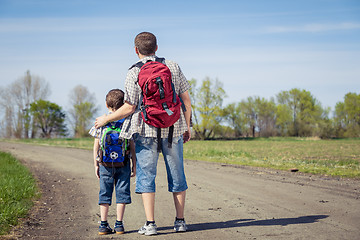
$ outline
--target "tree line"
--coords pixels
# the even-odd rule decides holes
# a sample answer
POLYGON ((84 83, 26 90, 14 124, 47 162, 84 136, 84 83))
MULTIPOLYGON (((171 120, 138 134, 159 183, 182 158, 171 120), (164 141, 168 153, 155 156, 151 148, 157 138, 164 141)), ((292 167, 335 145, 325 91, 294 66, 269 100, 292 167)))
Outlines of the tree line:
POLYGON ((0 103, 2 120, 0 124, 0 136, 4 138, 45 138, 70 136, 79 137, 84 137, 88 135, 89 126, 94 116, 98 110, 94 94, 89 92, 86 86, 79 85, 75 86, 70 92, 68 96, 71 107, 66 111, 59 105, 46 100, 51 93, 49 83, 38 76, 27 71, 26 74, 5 87, 0 87, 0 103))
MULTIPOLYGON (((192 118, 193 136, 198 139, 213 139, 217 138, 234 139, 246 137, 260 137, 283 136, 330 138, 360 137, 360 94, 348 92, 344 97, 344 101, 337 103, 333 112, 328 108, 324 108, 318 100, 308 91, 296 88, 286 91, 282 91, 274 97, 267 99, 257 96, 251 96, 238 102, 230 103, 223 107, 223 102, 226 97, 226 93, 223 88, 223 84, 218 80, 207 77, 198 85, 195 79, 190 80, 191 87, 190 92, 192 103, 192 118)), ((25 75, 12 83, 8 86, 0 88, 0 100, 2 120, 0 124, 0 131, 1 137, 10 138, 35 138, 42 137, 46 138, 70 136, 79 137, 88 137, 88 131, 99 108, 94 95, 85 86, 79 85, 74 87, 69 94, 70 109, 65 111, 59 105, 46 100, 50 94, 50 86, 45 80, 27 71, 25 75)))
POLYGON ((294 88, 287 91, 282 91, 274 97, 267 99, 257 96, 251 96, 238 102, 231 103, 223 107, 223 101, 226 96, 222 83, 216 79, 214 80, 206 77, 198 87, 195 79, 190 80, 192 87, 190 91, 193 106, 192 118, 193 128, 196 138, 201 139, 228 138, 255 137, 287 136, 300 137, 340 138, 347 137, 360 137, 360 94, 348 92, 344 97, 344 101, 337 103, 333 112, 328 108, 324 108, 321 104, 310 92, 303 89, 294 88))

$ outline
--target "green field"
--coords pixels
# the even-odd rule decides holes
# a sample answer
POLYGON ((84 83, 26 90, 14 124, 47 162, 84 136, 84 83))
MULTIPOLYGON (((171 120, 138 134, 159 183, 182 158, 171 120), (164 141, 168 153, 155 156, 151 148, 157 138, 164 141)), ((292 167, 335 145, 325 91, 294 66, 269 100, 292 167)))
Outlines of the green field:
POLYGON ((291 168, 296 168, 302 172, 335 176, 360 178, 360 139, 332 140, 312 140, 297 138, 271 138, 269 139, 243 140, 233 141, 209 141, 205 142, 199 141, 193 141, 185 147, 184 154, 187 159, 201 160, 243 165, 263 167, 284 170, 288 170, 291 168))
MULTIPOLYGON (((360 139, 347 139, 321 140, 310 138, 257 138, 232 141, 190 141, 184 145, 184 159, 197 160, 243 165, 263 167, 283 170, 287 170, 291 168, 297 168, 301 172, 345 177, 360 178, 360 139)), ((29 143, 90 149, 92 148, 93 140, 89 138, 81 139, 45 139, 27 140, 29 143)))
POLYGON ((7 233, 11 227, 18 223, 18 218, 25 217, 32 206, 34 198, 39 197, 39 193, 34 179, 28 169, 22 165, 19 161, 9 154, 7 153, 0 152, 0 235, 7 233))

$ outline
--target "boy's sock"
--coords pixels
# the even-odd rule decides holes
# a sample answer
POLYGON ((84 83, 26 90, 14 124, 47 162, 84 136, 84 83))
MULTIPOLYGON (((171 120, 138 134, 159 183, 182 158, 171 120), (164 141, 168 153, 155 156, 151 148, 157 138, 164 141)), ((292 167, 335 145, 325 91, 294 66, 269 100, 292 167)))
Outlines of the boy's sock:
POLYGON ((106 221, 101 221, 101 225, 103 226, 107 226, 108 224, 108 222, 106 221))
POLYGON ((123 222, 121 221, 116 220, 115 225, 123 225, 123 222))
POLYGON ((147 221, 146 223, 147 227, 149 224, 155 224, 155 221, 147 221))
POLYGON ((177 218, 176 216, 176 220, 183 221, 185 221, 184 218, 177 218))

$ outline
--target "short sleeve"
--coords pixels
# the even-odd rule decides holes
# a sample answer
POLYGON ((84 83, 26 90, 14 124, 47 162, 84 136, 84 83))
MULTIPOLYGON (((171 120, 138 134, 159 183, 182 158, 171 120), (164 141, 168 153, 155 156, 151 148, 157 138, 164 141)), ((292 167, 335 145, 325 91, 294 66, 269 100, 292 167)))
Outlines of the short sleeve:
POLYGON ((125 82, 124 101, 125 101, 132 105, 138 105, 139 101, 140 91, 140 89, 137 82, 137 76, 139 71, 137 67, 136 69, 135 67, 128 71, 125 82))
POLYGON ((100 139, 101 135, 102 128, 95 128, 95 126, 93 126, 89 131, 89 133, 92 137, 100 139))

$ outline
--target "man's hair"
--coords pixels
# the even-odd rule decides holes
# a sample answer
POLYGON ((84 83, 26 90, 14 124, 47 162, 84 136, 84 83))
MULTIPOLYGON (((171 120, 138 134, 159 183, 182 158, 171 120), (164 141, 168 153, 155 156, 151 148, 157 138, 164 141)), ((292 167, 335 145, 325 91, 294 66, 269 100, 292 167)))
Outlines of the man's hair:
POLYGON ((108 107, 114 110, 116 110, 120 108, 123 105, 124 101, 124 93, 122 90, 118 89, 111 89, 106 96, 106 103, 108 107))
POLYGON ((155 53, 157 46, 157 41, 155 35, 149 32, 140 32, 135 38, 135 45, 138 49, 140 54, 147 56, 148 56, 155 53))

